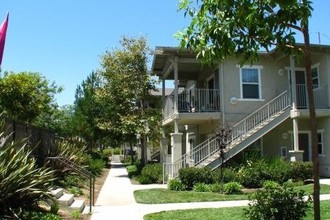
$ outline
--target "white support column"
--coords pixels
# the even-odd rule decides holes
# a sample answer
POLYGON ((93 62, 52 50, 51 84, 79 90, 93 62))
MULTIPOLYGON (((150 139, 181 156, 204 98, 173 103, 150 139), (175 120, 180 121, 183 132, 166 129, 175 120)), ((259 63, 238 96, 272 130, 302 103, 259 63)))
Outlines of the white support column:
MULTIPOLYGON (((178 114, 178 91, 179 87, 178 72, 178 57, 175 57, 173 62, 174 64, 174 114, 178 114)), ((178 124, 177 120, 174 120, 174 133, 178 133, 179 131, 178 124)))
POLYGON ((299 151, 299 136, 298 119, 300 115, 300 113, 297 109, 297 103, 296 84, 295 66, 295 62, 292 54, 290 57, 290 64, 291 80, 291 84, 292 104, 292 108, 290 114, 290 115, 293 121, 293 150, 289 152, 291 162, 292 161, 302 161, 303 157, 303 151, 299 151))
POLYGON ((182 133, 171 133, 171 144, 172 148, 171 155, 172 160, 170 161, 173 163, 177 161, 182 155, 182 133))

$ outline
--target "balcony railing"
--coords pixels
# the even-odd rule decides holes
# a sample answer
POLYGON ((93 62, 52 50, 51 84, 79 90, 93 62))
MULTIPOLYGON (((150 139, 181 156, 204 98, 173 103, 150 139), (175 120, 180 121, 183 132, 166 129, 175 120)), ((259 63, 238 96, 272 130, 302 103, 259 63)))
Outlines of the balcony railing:
MULTIPOLYGON (((327 90, 327 86, 324 86, 326 87, 314 89, 314 98, 315 108, 318 109, 324 109, 329 108, 328 95, 327 90)), ((307 89, 305 84, 300 84, 296 85, 297 105, 298 108, 300 109, 304 109, 308 108, 308 100, 307 89)))
MULTIPOLYGON (((178 98, 178 113, 184 113, 207 112, 220 112, 220 89, 190 89, 186 90, 179 91, 178 98)), ((168 117, 175 113, 174 110, 174 95, 172 94, 167 96, 164 108, 164 118, 168 117)))

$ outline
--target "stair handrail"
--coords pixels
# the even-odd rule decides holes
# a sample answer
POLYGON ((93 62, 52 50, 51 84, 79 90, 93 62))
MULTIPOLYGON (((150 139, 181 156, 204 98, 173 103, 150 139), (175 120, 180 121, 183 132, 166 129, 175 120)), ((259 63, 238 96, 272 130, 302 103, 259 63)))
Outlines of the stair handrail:
MULTIPOLYGON (((75 163, 71 161, 65 157, 59 156, 55 157, 46 157, 46 162, 47 160, 52 161, 59 161, 59 162, 64 164, 71 168, 76 172, 84 176, 84 177, 89 179, 89 186, 90 204, 90 213, 92 213, 92 206, 94 206, 95 202, 95 175, 91 173, 91 172, 75 163)), ((52 170, 53 168, 53 163, 52 165, 52 170)))
POLYGON ((247 116, 239 122, 234 125, 232 131, 232 142, 237 139, 243 137, 247 134, 247 132, 255 128, 272 117, 273 116, 282 111, 286 109, 290 106, 288 94, 287 96, 287 90, 286 90, 280 94, 247 116), (278 104, 279 104, 279 108, 270 108, 270 107, 273 103, 278 104), (265 114, 259 114, 263 109, 267 110, 265 114), (252 118, 252 124, 249 124, 249 120, 252 118), (260 116, 262 117, 257 117, 260 116))
MULTIPOLYGON (((232 134, 231 143, 238 139, 242 138, 246 135, 248 131, 250 131, 263 123, 278 113, 285 110, 290 106, 289 99, 287 90, 286 90, 250 114, 232 127, 232 134), (264 109, 268 110, 266 111, 266 117, 252 118, 264 109), (274 103, 280 107, 273 109, 269 107, 274 103), (251 121, 256 123, 252 123, 253 126, 250 126, 248 122, 251 118, 255 119, 251 121), (244 125, 245 130, 240 129, 240 124, 244 125)), ((189 156, 192 159, 199 158, 199 161, 193 161, 195 165, 199 164, 207 158, 215 153, 220 150, 216 147, 216 143, 217 137, 213 136, 198 145, 192 150, 187 152, 183 155, 176 161, 174 162, 172 166, 180 169, 181 168, 186 166, 185 161, 189 160, 189 156), (202 153, 206 151, 206 154, 202 153)))

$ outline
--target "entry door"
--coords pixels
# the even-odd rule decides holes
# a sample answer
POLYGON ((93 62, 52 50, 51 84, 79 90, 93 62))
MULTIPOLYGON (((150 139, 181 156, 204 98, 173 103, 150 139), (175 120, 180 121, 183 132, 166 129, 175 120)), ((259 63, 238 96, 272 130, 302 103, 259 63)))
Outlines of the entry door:
POLYGON ((299 150, 303 150, 304 151, 303 156, 303 161, 308 161, 310 160, 309 155, 309 134, 307 133, 299 133, 298 138, 299 136, 299 150))
POLYGON ((307 108, 307 97, 306 84, 305 71, 299 70, 295 72, 296 82, 296 87, 297 103, 297 107, 301 109, 303 109, 307 108))

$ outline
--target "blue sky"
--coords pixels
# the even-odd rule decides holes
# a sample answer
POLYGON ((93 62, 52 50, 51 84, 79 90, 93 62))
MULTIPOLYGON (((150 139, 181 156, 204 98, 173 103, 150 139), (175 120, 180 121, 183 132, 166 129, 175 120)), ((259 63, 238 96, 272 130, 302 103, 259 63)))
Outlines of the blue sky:
MULTIPOLYGON (((132 37, 147 36, 149 46, 153 49, 157 46, 177 46, 178 44, 173 35, 188 25, 189 20, 184 18, 183 13, 177 11, 178 0, 92 0, 82 0, 78 1, 70 0, 36 0, 32 1, 12 0, 0 0, 0 22, 4 20, 7 12, 10 13, 6 42, 2 66, 2 71, 12 71, 16 72, 27 71, 38 72, 45 76, 48 80, 53 81, 64 87, 64 91, 56 97, 59 105, 72 104, 74 100, 75 89, 91 72, 99 68, 100 55, 109 50, 119 45, 119 41, 123 35, 132 37)), ((312 43, 318 43, 318 32, 320 32, 321 44, 330 44, 330 30, 328 25, 330 1, 326 0, 315 0, 313 16, 310 23, 310 33, 312 43)))

